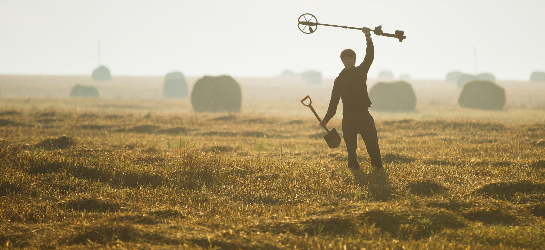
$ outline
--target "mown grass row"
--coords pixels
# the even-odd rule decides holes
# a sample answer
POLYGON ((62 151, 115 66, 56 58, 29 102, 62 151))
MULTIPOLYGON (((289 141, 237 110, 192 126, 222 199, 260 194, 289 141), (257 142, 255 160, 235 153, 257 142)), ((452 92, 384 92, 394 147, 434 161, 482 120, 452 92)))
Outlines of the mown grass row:
POLYGON ((62 117, 63 123, 52 121, 52 127, 20 125, 36 123, 34 119, 46 115, 22 113, 3 115, 11 123, 0 126, 5 136, 0 142, 0 161, 3 173, 0 179, 0 220, 5 221, 0 227, 0 245, 27 248, 65 247, 72 248, 103 247, 129 247, 276 249, 298 248, 323 249, 397 248, 427 249, 472 247, 481 248, 538 248, 544 244, 545 176, 542 157, 544 149, 539 143, 545 134, 538 124, 516 125, 470 121, 424 120, 377 121, 386 171, 375 171, 366 164, 365 148, 358 148, 363 171, 351 172, 346 168, 346 156, 343 150, 329 151, 313 127, 297 120, 247 116, 171 117, 167 115, 136 116, 117 113, 114 120, 104 120, 102 115, 55 112, 46 116, 54 120, 62 117), (148 123, 155 130, 183 127, 188 129, 178 134, 153 133, 136 129, 117 131, 118 127, 144 127, 126 124, 133 120, 148 123), (109 124, 106 130, 83 128, 79 122, 90 124, 91 119, 94 124, 109 124), (244 131, 258 131, 259 135, 243 136, 244 131), (262 134, 277 134, 283 137, 266 137, 262 134), (291 125, 281 130, 279 124, 291 125))

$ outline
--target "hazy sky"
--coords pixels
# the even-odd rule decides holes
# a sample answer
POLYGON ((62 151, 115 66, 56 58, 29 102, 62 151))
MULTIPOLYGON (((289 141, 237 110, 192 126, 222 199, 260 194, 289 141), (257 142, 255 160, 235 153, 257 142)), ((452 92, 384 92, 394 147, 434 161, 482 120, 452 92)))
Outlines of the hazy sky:
POLYGON ((487 72, 495 74, 498 79, 526 80, 534 70, 545 71, 545 0, 356 0, 352 1, 286 0, 259 1, 255 0, 154 0, 0 0, 0 74, 89 74, 97 65, 97 41, 101 43, 101 63, 109 67, 113 75, 163 75, 171 71, 179 71, 189 76, 228 74, 235 76, 274 76, 286 69, 295 71, 318 70, 328 77, 335 77, 343 67, 338 55, 344 48, 353 48, 358 54, 358 61, 362 60, 365 53, 365 37, 360 31, 320 26, 316 33, 307 36, 297 29, 297 17, 306 12, 314 14, 321 23, 372 27, 382 24, 384 31, 393 33, 396 29, 405 31, 407 39, 401 43, 394 38, 374 37, 376 52, 370 74, 372 78, 382 70, 392 70, 395 75, 408 74, 413 78, 443 79, 448 71, 459 70, 470 73, 487 72))

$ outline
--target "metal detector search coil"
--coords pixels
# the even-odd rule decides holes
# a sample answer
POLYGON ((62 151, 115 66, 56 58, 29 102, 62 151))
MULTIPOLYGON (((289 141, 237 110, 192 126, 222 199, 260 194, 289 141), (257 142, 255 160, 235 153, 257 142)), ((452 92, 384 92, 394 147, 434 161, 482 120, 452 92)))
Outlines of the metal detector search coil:
POLYGON ((365 27, 361 28, 345 26, 318 23, 317 19, 314 15, 309 13, 306 13, 301 15, 298 19, 298 27, 300 31, 306 34, 310 34, 314 33, 317 29, 318 25, 334 27, 338 27, 348 29, 352 29, 361 30, 368 29, 374 32, 375 35, 381 36, 392 37, 397 38, 401 43, 406 37, 403 30, 396 30, 394 34, 386 33, 382 32, 382 26, 378 26, 373 29, 367 28, 365 27))

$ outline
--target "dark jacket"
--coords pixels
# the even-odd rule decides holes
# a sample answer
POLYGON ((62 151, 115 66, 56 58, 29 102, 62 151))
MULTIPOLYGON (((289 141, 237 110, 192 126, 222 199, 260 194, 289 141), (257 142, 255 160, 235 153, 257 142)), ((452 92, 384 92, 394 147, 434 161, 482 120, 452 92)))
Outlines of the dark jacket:
POLYGON ((343 69, 339 75, 335 80, 329 105, 328 110, 323 120, 327 122, 335 115, 339 101, 342 97, 343 105, 343 114, 344 118, 348 118, 353 117, 366 111, 371 105, 367 89, 366 80, 367 82, 367 75, 374 58, 374 46, 370 37, 367 37, 367 43, 366 54, 362 63, 358 66, 348 69, 343 69))

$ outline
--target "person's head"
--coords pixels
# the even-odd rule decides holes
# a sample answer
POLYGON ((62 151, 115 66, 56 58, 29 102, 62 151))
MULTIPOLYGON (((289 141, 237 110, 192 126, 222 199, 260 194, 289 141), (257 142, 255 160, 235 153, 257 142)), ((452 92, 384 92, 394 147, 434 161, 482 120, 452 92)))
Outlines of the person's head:
POLYGON ((341 52, 340 57, 345 67, 346 68, 350 68, 355 66, 356 58, 356 53, 351 49, 346 49, 341 52))

